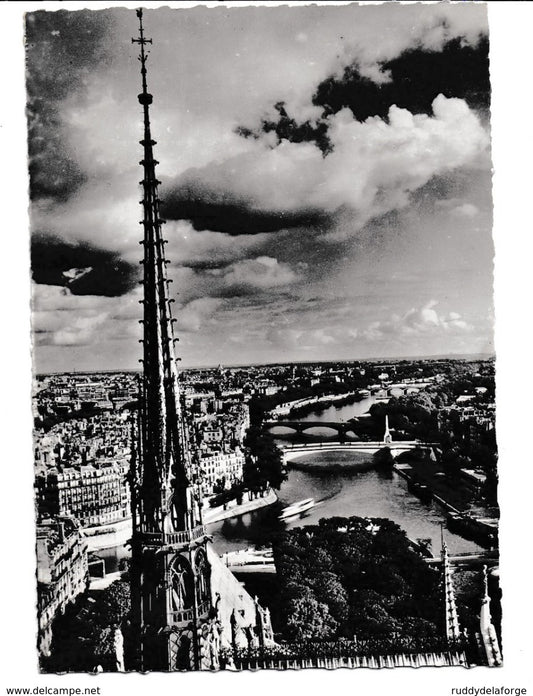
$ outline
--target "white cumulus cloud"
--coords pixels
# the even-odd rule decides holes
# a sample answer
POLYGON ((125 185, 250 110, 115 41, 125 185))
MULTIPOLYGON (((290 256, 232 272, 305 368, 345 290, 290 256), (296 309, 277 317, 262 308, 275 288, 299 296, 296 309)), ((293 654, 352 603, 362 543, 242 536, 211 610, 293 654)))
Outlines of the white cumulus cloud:
POLYGON ((319 210, 332 214, 347 207, 355 213, 351 231, 355 232, 371 218, 404 206, 408 203, 410 193, 420 188, 434 177, 448 173, 457 168, 474 164, 487 149, 489 136, 477 116, 462 99, 444 97, 441 93, 433 102, 433 115, 413 114, 394 105, 390 108, 387 121, 377 116, 358 122, 347 107, 327 119, 333 151, 326 156, 311 142, 295 143, 284 140, 274 148, 270 140, 258 139, 253 150, 187 173, 184 180, 177 180, 171 187, 186 184, 214 192, 219 198, 246 202, 258 210, 296 211, 301 210, 319 210))
POLYGON ((238 261, 222 269, 217 269, 210 272, 213 277, 220 278, 226 287, 245 287, 261 289, 273 288, 289 284, 295 281, 298 277, 297 273, 287 264, 279 261, 275 258, 267 256, 260 256, 255 258, 238 261))
POLYGON ((431 300, 423 306, 418 308, 411 308, 402 315, 394 314, 389 320, 372 322, 367 328, 360 331, 356 330, 353 335, 363 338, 368 341, 380 340, 386 338, 416 336, 453 332, 461 333, 471 331, 473 327, 456 312, 450 312, 446 314, 439 314, 435 308, 439 303, 435 300, 431 300))

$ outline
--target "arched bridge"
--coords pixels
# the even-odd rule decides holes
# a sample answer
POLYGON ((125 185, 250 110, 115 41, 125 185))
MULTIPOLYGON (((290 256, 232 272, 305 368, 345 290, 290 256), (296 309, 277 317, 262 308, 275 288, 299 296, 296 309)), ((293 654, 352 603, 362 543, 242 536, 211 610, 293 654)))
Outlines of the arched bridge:
POLYGON ((383 441, 367 442, 326 442, 289 444, 281 447, 284 457, 285 463, 312 453, 333 451, 358 452, 373 454, 387 447, 395 458, 402 453, 416 449, 427 450, 431 450, 439 444, 437 443, 429 443, 416 440, 414 441, 401 441, 387 442, 383 441))
POLYGON ((353 421, 342 422, 330 421, 292 421, 285 420, 281 421, 265 421, 263 424, 263 429, 270 430, 275 427, 282 427, 290 429, 300 434, 312 428, 328 428, 337 432, 339 436, 345 435, 349 432, 354 432, 355 424, 353 421))
POLYGON ((372 395, 378 397, 385 397, 407 395, 417 393, 429 386, 430 386, 431 382, 418 382, 416 383, 404 383, 388 384, 374 387, 369 390, 372 395))

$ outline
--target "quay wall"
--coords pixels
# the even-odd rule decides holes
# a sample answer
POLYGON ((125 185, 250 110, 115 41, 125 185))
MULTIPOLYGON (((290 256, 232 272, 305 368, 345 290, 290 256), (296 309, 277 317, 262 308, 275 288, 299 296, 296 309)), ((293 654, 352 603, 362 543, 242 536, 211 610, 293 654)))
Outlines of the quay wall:
MULTIPOLYGON (((132 537, 132 520, 130 518, 118 523, 83 530, 83 535, 87 543, 88 553, 124 545, 132 537)), ((235 501, 230 502, 226 510, 222 506, 204 509, 203 513, 204 525, 243 515, 257 509, 272 505, 278 501, 275 491, 271 489, 266 495, 237 505, 235 501)))
POLYGON ((238 506, 235 501, 231 501, 226 510, 221 506, 214 508, 208 508, 203 510, 203 518, 204 524, 209 524, 233 517, 237 517, 258 509, 269 506, 277 502, 278 498, 274 490, 270 489, 266 495, 243 503, 238 506))
MULTIPOLYGON (((448 512, 457 513, 461 513, 458 509, 454 507, 443 498, 437 495, 432 491, 432 499, 436 502, 448 512)), ((404 469, 399 467, 395 464, 393 468, 397 474, 408 481, 412 481, 412 478, 404 469)))

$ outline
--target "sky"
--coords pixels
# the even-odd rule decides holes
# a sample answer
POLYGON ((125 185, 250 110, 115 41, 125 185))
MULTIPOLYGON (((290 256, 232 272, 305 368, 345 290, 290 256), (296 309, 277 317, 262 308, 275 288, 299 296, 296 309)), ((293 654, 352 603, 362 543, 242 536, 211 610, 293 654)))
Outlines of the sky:
MULTIPOLYGON (((154 102, 151 113, 163 208, 180 355, 185 366, 493 352, 492 270, 493 266, 487 8, 470 4, 206 8, 145 10, 145 33, 153 39, 147 75, 154 102)), ((137 368, 140 355, 140 200, 142 116, 137 100, 140 84, 135 10, 37 12, 27 15, 26 35, 33 292, 34 361, 37 372, 137 368)))

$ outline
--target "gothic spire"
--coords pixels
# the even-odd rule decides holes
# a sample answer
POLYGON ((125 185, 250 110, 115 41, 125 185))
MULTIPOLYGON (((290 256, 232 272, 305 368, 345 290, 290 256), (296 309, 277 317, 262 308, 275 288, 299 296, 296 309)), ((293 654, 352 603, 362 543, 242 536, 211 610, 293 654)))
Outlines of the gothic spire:
MULTIPOLYGON (((132 459, 130 470, 133 526, 130 574, 132 611, 127 645, 128 667, 142 671, 169 671, 218 668, 220 636, 223 631, 230 632, 229 614, 238 602, 240 620, 246 617, 247 628, 257 625, 257 608, 243 588, 225 567, 209 544, 209 539, 201 518, 199 480, 188 447, 188 427, 181 404, 174 346, 173 321, 166 274, 165 242, 163 238, 159 196, 150 120, 150 106, 153 100, 147 85, 147 45, 152 42, 143 35, 142 11, 138 9, 139 37, 132 40, 140 46, 142 90, 138 97, 143 113, 144 136, 140 143, 143 149, 142 169, 143 247, 143 370, 139 400, 140 404, 138 425, 132 424, 132 437, 138 432, 138 451, 132 459)), ((272 634, 269 617, 266 613, 262 618, 261 629, 270 641, 272 634)))
POLYGON ((193 498, 190 487, 192 475, 185 427, 181 413, 177 366, 174 346, 175 342, 171 304, 174 300, 169 297, 166 266, 169 262, 165 256, 165 241, 162 231, 165 222, 160 215, 159 183, 156 176, 157 161, 154 156, 155 141, 151 138, 150 109, 153 99, 148 90, 147 79, 148 45, 153 41, 145 37, 141 9, 136 12, 139 20, 139 36, 131 41, 140 45, 141 80, 142 90, 138 96, 143 112, 144 135, 140 143, 143 149, 143 159, 139 162, 143 170, 142 188, 143 236, 144 257, 141 262, 143 266, 143 343, 143 374, 141 396, 140 463, 137 482, 140 490, 137 523, 143 532, 171 532, 192 529, 201 522, 198 511, 194 509, 193 498))

